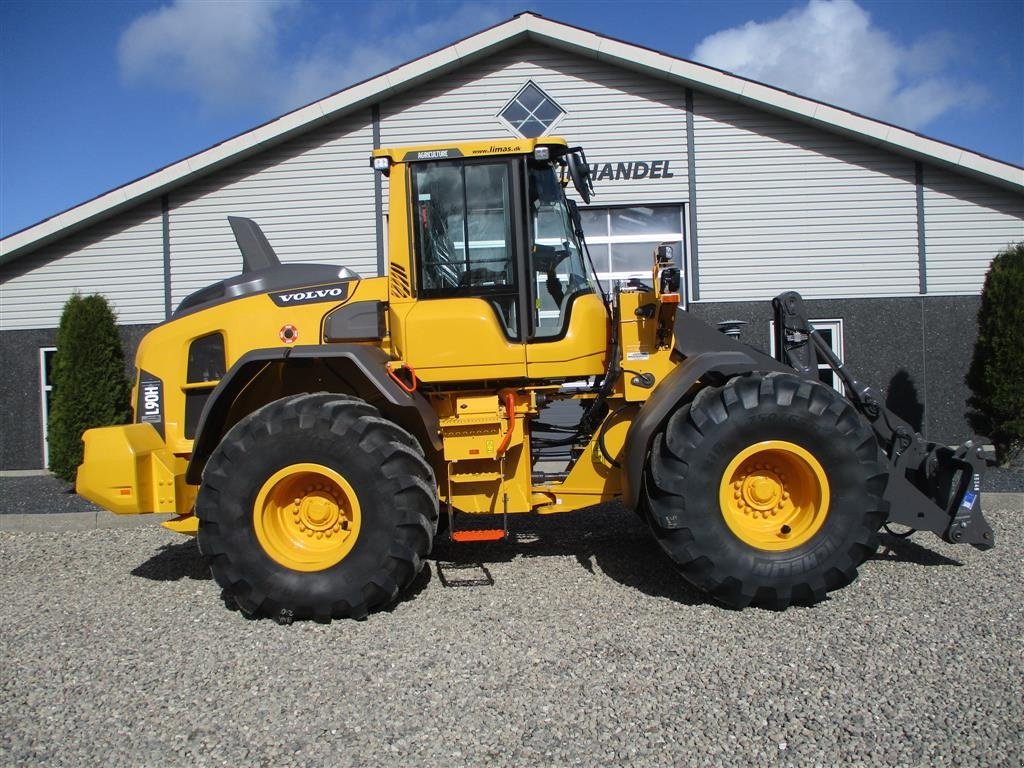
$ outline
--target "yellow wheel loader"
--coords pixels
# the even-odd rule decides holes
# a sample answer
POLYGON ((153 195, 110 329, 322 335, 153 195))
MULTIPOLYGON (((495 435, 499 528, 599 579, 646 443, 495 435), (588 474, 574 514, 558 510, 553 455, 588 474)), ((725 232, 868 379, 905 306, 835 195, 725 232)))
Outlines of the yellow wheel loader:
POLYGON ((134 424, 87 431, 77 492, 117 514, 177 513, 165 526, 197 538, 216 580, 246 613, 280 620, 360 617, 393 601, 423 567, 441 523, 457 543, 504 539, 508 514, 569 512, 614 499, 640 514, 684 578, 724 606, 811 604, 855 578, 858 566, 877 548, 879 528, 892 522, 986 549, 994 538, 980 511, 981 438, 953 448, 928 442, 884 406, 880 394, 848 373, 809 324, 795 292, 774 299, 776 358, 714 330, 680 308, 680 269, 668 245, 653 253, 650 276, 607 287, 599 281, 585 245, 578 208, 563 192, 571 182, 586 204, 593 190, 583 151, 556 137, 378 149, 370 166, 388 179, 387 275, 367 278, 329 264, 281 264, 260 228, 247 218, 229 217, 242 255, 242 273, 187 296, 169 320, 146 335, 137 352, 134 424), (843 382, 846 396, 817 381, 819 361, 830 363, 843 382), (576 411, 571 425, 551 414, 576 411))

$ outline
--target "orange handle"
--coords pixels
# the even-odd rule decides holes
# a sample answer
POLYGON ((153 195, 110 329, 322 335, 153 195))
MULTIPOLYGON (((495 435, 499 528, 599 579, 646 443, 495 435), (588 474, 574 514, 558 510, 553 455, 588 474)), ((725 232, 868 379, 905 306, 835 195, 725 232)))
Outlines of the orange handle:
POLYGON ((506 414, 509 420, 509 427, 496 452, 496 457, 502 457, 507 448, 513 435, 516 417, 515 404, 515 392, 505 392, 504 395, 506 414))
POLYGON ((414 368, 404 363, 400 366, 400 369, 406 369, 410 372, 411 380, 411 384, 407 385, 396 373, 392 368, 390 362, 385 366, 388 374, 398 385, 404 391, 410 394, 416 391, 418 384, 418 380, 414 368))

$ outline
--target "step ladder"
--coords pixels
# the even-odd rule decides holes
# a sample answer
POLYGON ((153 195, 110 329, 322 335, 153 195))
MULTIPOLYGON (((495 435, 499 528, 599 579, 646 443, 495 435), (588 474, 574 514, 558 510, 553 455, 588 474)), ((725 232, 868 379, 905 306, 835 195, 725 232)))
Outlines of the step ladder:
MULTIPOLYGON (((451 503, 452 493, 452 476, 451 463, 449 463, 447 484, 448 488, 447 503, 447 511, 449 527, 449 537, 452 542, 465 544, 502 541, 508 537, 508 495, 504 488, 505 468, 504 456, 502 455, 499 467, 499 489, 501 493, 503 506, 502 515, 502 526, 498 528, 464 528, 456 531, 454 511, 451 503)), ((463 517, 471 518, 476 515, 464 515, 463 517)))

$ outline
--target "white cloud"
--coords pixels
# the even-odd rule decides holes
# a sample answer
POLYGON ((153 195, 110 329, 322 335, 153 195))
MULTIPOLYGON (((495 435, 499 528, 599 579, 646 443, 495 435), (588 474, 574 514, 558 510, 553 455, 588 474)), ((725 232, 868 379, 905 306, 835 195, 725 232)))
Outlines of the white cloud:
POLYGON ((136 18, 122 34, 118 52, 122 79, 131 84, 196 94, 205 109, 213 111, 240 105, 266 107, 284 111, 320 98, 499 21, 503 15, 500 7, 471 3, 443 6, 447 15, 416 23, 416 4, 381 3, 368 6, 333 6, 359 12, 359 17, 347 20, 343 27, 323 29, 301 41, 296 50, 288 49, 287 33, 301 30, 301 22, 322 21, 323 15, 301 0, 259 0, 252 2, 213 0, 178 0, 136 18))
POLYGON ((870 15, 852 0, 812 0, 805 6, 794 9, 776 19, 762 23, 752 22, 711 35, 698 44, 691 55, 697 61, 905 127, 920 128, 953 108, 981 104, 988 94, 981 84, 960 80, 943 72, 956 54, 952 37, 935 36, 904 47, 872 22, 870 15))

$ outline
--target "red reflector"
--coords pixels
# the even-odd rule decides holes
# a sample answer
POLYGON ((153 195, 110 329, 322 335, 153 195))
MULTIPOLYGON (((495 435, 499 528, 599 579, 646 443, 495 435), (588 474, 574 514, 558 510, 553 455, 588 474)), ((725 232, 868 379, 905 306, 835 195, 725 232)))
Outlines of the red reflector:
POLYGON ((469 449, 468 453, 471 455, 478 455, 480 454, 480 450, 478 449, 469 449))
POLYGON ((121 488, 119 492, 121 496, 130 496, 132 492, 130 488, 121 488))
POLYGON ((454 531, 451 538, 456 542, 463 543, 489 541, 496 541, 504 539, 505 533, 503 529, 483 529, 479 530, 468 530, 454 531))

